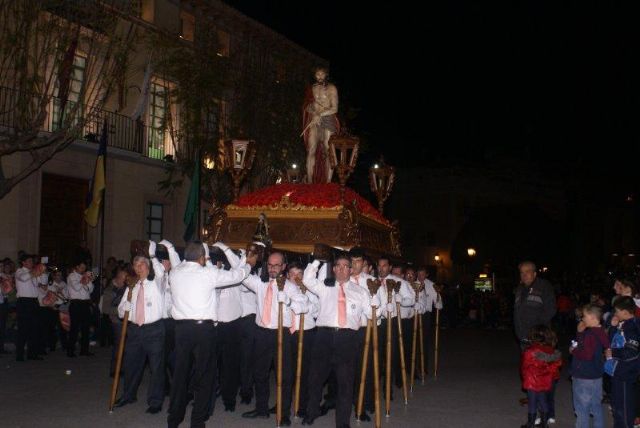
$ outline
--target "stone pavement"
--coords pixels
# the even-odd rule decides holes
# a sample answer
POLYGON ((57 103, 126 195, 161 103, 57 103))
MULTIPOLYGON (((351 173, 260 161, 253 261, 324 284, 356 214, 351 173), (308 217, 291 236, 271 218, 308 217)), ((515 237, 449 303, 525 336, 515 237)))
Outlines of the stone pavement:
MULTIPOLYGON (((383 425, 389 427, 442 427, 453 428, 480 427, 493 428, 499 427, 512 428, 518 427, 526 420, 526 409, 518 405, 518 400, 522 395, 518 371, 518 350, 509 331, 456 329, 442 331, 441 362, 437 381, 430 376, 425 385, 416 386, 407 406, 402 405, 401 391, 396 389, 390 418, 383 418, 383 425)), ((118 409, 111 415, 107 409, 112 378, 107 377, 110 350, 103 348, 91 348, 97 356, 68 359, 61 350, 47 356, 45 361, 31 361, 16 363, 13 355, 0 356, 0 428, 18 427, 25 428, 52 427, 137 428, 166 426, 166 414, 167 400, 161 413, 154 415, 145 414, 146 376, 139 390, 137 403, 118 409)), ((207 423, 207 427, 241 427, 270 428, 275 426, 275 419, 255 421, 241 418, 239 414, 254 407, 239 404, 235 413, 224 412, 219 400, 214 415, 207 423)), ((556 400, 558 422, 556 428, 573 427, 575 422, 571 404, 571 387, 565 370, 559 385, 556 400)), ((317 419, 313 427, 323 428, 335 426, 332 410, 327 416, 317 419)), ((352 427, 373 427, 372 423, 360 423, 353 420, 352 427)), ((293 426, 301 426, 300 421, 293 418, 293 426)), ((186 420, 181 426, 188 427, 189 409, 186 420)), ((611 419, 607 416, 607 426, 611 426, 611 419)))

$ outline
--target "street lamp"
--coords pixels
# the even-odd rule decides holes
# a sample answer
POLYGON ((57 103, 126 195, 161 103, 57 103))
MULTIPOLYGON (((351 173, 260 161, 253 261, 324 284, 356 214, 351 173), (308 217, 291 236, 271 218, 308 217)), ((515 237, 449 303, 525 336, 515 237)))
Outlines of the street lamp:
POLYGON ((384 204, 392 189, 395 177, 395 171, 394 167, 386 165, 382 158, 381 161, 370 168, 370 185, 371 189, 376 195, 378 202, 379 211, 382 213, 384 204))
POLYGON ((475 249, 470 247, 470 248, 467 249, 467 253, 469 257, 474 257, 476 255, 476 251, 475 249))
POLYGON ((296 163, 293 163, 290 168, 287 169, 287 181, 290 183, 299 183, 301 174, 300 169, 296 163))
POLYGON ((208 170, 213 170, 215 167, 215 158, 211 154, 207 154, 203 159, 203 166, 208 170))
POLYGON ((224 144, 225 155, 224 160, 224 167, 230 171, 234 184, 234 201, 237 201, 239 195, 240 185, 245 176, 252 166, 256 154, 255 141, 251 140, 227 140, 224 144))
POLYGON ((441 261, 441 256, 440 258, 439 254, 437 254, 434 256, 434 260, 437 264, 438 263, 441 261))
POLYGON ((359 143, 359 138, 348 136, 334 136, 329 139, 329 150, 328 150, 330 166, 333 170, 337 170, 340 184, 341 200, 344 205, 344 189, 346 182, 353 171, 356 165, 358 155, 359 143))

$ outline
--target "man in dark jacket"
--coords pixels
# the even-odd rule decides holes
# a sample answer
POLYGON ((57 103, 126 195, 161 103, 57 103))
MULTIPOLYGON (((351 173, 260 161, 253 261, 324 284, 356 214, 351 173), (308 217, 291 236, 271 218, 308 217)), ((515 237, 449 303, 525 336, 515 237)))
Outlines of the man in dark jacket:
POLYGON ((533 326, 541 324, 549 325, 556 311, 556 306, 554 290, 550 283, 544 279, 538 278, 535 264, 530 261, 525 261, 519 264, 519 268, 521 283, 516 290, 514 310, 514 326, 516 335, 521 345, 522 350, 526 345, 526 339, 529 331, 533 326))

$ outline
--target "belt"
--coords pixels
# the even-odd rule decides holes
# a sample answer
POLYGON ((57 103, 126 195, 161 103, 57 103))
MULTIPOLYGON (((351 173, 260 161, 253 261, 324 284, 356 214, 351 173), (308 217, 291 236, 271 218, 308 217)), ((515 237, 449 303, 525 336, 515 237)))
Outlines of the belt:
POLYGON ((163 319, 160 319, 151 323, 144 324, 140 326, 134 322, 130 321, 128 321, 128 325, 131 327, 136 327, 141 328, 150 327, 156 325, 160 323, 163 323, 163 319))
POLYGON ((211 324, 215 326, 217 323, 216 321, 207 319, 208 320, 203 320, 183 319, 179 319, 181 320, 176 320, 174 321, 178 324, 191 324, 196 325, 207 324, 207 325, 211 324))
POLYGON ((316 328, 319 330, 324 330, 336 332, 343 331, 357 331, 348 328, 332 327, 320 326, 316 328))

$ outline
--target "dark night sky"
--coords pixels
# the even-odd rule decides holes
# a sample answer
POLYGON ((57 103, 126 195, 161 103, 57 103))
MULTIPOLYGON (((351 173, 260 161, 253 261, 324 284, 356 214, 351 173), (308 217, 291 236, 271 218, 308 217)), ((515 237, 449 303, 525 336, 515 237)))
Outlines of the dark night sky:
POLYGON ((582 171, 595 168, 606 173, 630 166, 638 155, 640 78, 640 27, 637 23, 638 9, 629 2, 599 1, 551 2, 451 1, 422 2, 419 8, 407 2, 387 2, 374 6, 365 2, 326 1, 314 3, 293 1, 224 0, 229 4, 330 61, 332 78, 340 91, 341 105, 359 109, 360 113, 351 126, 357 134, 365 136, 370 145, 370 156, 381 152, 397 165, 484 161, 501 158, 524 159, 567 172, 579 165, 582 171), (402 153, 411 145, 420 145, 422 151, 409 157, 402 153))

